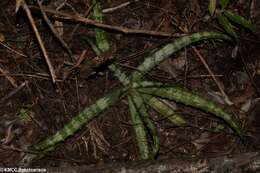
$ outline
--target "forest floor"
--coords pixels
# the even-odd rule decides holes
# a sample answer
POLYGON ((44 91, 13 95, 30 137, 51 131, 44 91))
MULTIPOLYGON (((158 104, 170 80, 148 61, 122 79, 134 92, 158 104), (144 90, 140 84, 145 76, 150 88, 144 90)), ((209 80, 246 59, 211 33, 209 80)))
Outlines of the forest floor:
MULTIPOLYGON (((69 75, 71 67, 81 58, 87 60, 96 57, 86 41, 87 38, 94 38, 95 34, 93 25, 88 25, 71 20, 62 19, 58 15, 50 14, 49 18, 59 32, 61 37, 69 46, 72 56, 64 49, 45 23, 39 11, 31 5, 31 11, 43 41, 58 80, 53 84, 47 65, 25 12, 21 9, 15 14, 15 1, 0 1, 0 132, 0 166, 15 166, 23 156, 23 151, 33 144, 53 134, 60 129, 82 110, 121 84, 106 67, 94 74, 85 68, 83 62, 69 75)), ((254 1, 232 1, 228 8, 251 20, 257 29, 255 34, 249 31, 236 27, 239 37, 236 43, 206 41, 184 48, 150 72, 147 78, 184 87, 195 91, 201 95, 219 104, 237 120, 248 137, 245 144, 221 121, 202 111, 172 102, 172 104, 187 121, 188 125, 184 127, 177 127, 150 109, 150 114, 158 130, 160 141, 160 151, 157 158, 166 158, 187 156, 212 157, 252 151, 259 151, 260 147, 260 17, 260 4, 251 5, 254 1), (233 105, 227 105, 216 83, 200 58, 204 59, 233 105), (223 131, 218 133, 210 131, 216 126, 223 124, 223 131)), ((131 1, 122 8, 111 9, 129 1, 123 0, 100 1, 104 12, 104 23, 114 26, 118 26, 132 29, 170 33, 174 37, 144 34, 125 34, 112 28, 107 30, 111 43, 117 45, 113 53, 116 57, 116 61, 126 73, 130 73, 148 55, 156 49, 182 35, 203 31, 215 31, 224 32, 215 19, 209 16, 208 7, 208 1, 198 0, 157 0, 131 1)), ((35 166, 66 166, 96 164, 111 162, 122 162, 140 160, 128 108, 127 102, 123 99, 114 106, 109 108, 100 116, 88 124, 68 139, 62 143, 49 155, 32 163, 35 166)), ((68 14, 84 15, 92 6, 92 0, 62 0, 45 2, 48 9, 53 9, 68 14)))

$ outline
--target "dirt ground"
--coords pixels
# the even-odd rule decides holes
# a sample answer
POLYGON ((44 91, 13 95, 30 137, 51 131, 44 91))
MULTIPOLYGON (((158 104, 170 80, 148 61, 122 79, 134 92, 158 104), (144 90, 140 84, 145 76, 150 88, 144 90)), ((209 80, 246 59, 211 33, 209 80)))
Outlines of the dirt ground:
MULTIPOLYGON (((0 166, 14 166, 18 163, 27 147, 53 134, 60 129, 84 108, 116 87, 120 85, 119 81, 105 67, 90 75, 88 71, 84 69, 84 62, 69 75, 71 68, 81 56, 86 60, 96 57, 87 43, 85 38, 95 38, 94 26, 63 19, 53 14, 48 17, 60 33, 60 37, 68 44, 72 54, 72 58, 52 33, 44 21, 39 10, 31 8, 31 11, 57 76, 57 83, 53 84, 44 58, 25 12, 21 9, 15 14, 15 1, 2 0, 0 4, 0 34, 5 37, 0 43, 0 166)), ((229 8, 251 20, 257 29, 255 34, 238 26, 237 31, 240 37, 237 43, 204 41, 181 50, 148 74, 146 78, 181 86, 194 90, 209 99, 219 104, 237 119, 247 137, 246 143, 242 144, 238 137, 221 121, 204 112, 180 104, 172 103, 188 122, 187 127, 177 127, 150 109, 150 114, 158 130, 161 145, 158 158, 165 158, 189 156, 212 157, 250 151, 259 151, 260 141, 260 101, 260 14, 256 14, 260 7, 259 3, 252 9, 251 1, 236 1, 230 4, 229 8), (229 107, 221 96, 221 92, 198 56, 203 57, 233 105, 229 107), (223 131, 218 133, 211 130, 219 124, 223 124, 223 131)), ((123 99, 61 144, 47 156, 32 163, 33 166, 68 166, 139 160, 138 152, 130 117, 127 102, 123 99)), ((198 0, 147 0, 143 1, 134 1, 123 7, 104 12, 104 23, 114 26, 119 26, 133 29, 158 31, 178 35, 203 31, 217 31, 224 32, 214 18, 210 18, 208 11, 208 1, 198 0)), ((117 45, 116 51, 112 52, 117 56, 116 61, 126 73, 130 73, 149 54, 161 46, 175 39, 175 37, 155 36, 140 34, 124 34, 109 28, 108 32, 111 43, 117 45)), ((92 0, 65 0, 57 1, 49 0, 42 4, 51 9, 55 9, 68 14, 84 15, 92 5, 92 0)), ((103 9, 109 9, 129 1, 123 0, 105 0, 101 2, 103 9)))

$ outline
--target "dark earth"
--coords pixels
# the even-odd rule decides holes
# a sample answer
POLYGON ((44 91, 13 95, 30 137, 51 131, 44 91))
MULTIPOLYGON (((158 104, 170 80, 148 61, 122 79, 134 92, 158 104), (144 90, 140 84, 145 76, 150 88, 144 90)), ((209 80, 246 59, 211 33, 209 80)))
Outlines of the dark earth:
MULTIPOLYGON (((95 57, 94 53, 86 42, 86 38, 95 38, 94 27, 90 25, 80 24, 76 32, 72 32, 78 23, 74 21, 63 20, 53 14, 48 17, 60 33, 60 37, 67 43, 72 52, 72 58, 49 29, 38 10, 30 9, 58 78, 56 84, 52 83, 49 71, 25 12, 21 9, 15 14, 15 1, 3 0, 0 3, 0 32, 1 36, 0 55, 0 166, 16 166, 21 159, 27 147, 53 134, 60 129, 84 108, 116 87, 120 85, 119 81, 107 70, 105 65, 95 73, 84 72, 84 62, 70 74, 70 69, 84 52, 85 61, 95 57)), ((204 41, 181 50, 148 74, 146 78, 181 86, 193 90, 205 97, 218 103, 238 121, 247 137, 244 145, 239 139, 223 122, 213 116, 196 109, 172 102, 178 112, 184 116, 188 122, 188 127, 177 127, 150 109, 150 114, 158 130, 161 145, 158 158, 165 158, 190 156, 213 157, 251 151, 259 151, 260 147, 260 19, 260 5, 257 0, 255 6, 251 5, 254 1, 232 1, 228 7, 251 21, 257 29, 255 34, 239 26, 235 27, 240 39, 235 43, 214 41, 204 41), (200 59, 198 53, 203 57, 228 97, 234 104, 229 106, 221 96, 221 92, 200 59), (221 132, 216 133, 211 130, 219 125, 224 125, 221 132)), ((123 99, 61 144, 47 156, 33 162, 31 166, 69 166, 132 161, 140 159, 138 152, 128 109, 127 102, 123 99)), ((180 35, 202 31, 216 31, 225 32, 214 17, 209 17, 208 6, 208 1, 198 0, 147 0, 143 1, 134 1, 124 7, 104 13, 104 23, 114 26, 121 26, 127 28, 158 31, 180 35)), ((109 38, 117 47, 113 52, 116 56, 116 61, 126 73, 130 73, 147 55, 163 45, 175 39, 175 37, 152 36, 143 34, 124 34, 112 29, 107 31, 109 38)), ((60 6, 59 11, 70 14, 84 15, 92 5, 92 0, 65 0, 57 1, 50 0, 42 4, 51 9, 56 9, 60 6)), ((105 0, 100 2, 103 9, 108 9, 129 1, 123 0, 105 0)))

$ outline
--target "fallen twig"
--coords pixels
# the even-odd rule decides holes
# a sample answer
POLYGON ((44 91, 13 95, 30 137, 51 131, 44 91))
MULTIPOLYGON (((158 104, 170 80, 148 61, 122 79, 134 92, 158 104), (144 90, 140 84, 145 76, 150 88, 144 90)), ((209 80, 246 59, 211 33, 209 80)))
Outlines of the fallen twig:
POLYGON ((21 5, 22 7, 26 13, 27 16, 34 32, 39 44, 41 49, 46 62, 50 72, 53 83, 57 82, 56 81, 56 77, 54 69, 50 60, 49 59, 47 52, 45 48, 42 40, 39 33, 34 21, 34 20, 31 14, 30 9, 24 0, 20 0, 16 1, 16 7, 15 11, 17 12, 19 9, 21 5))
POLYGON ((8 71, 4 69, 0 66, 0 71, 6 78, 11 84, 14 88, 17 88, 17 85, 15 79, 8 75, 7 76, 8 72, 8 71))
POLYGON ((40 8, 40 10, 42 14, 44 20, 49 28, 52 32, 55 37, 61 44, 66 50, 68 53, 71 58, 72 56, 72 52, 69 47, 67 43, 63 40, 57 31, 52 24, 45 12, 42 8, 43 8, 43 7, 40 1, 38 0, 37 1, 37 2, 40 8))
MULTIPOLYGON (((160 32, 147 30, 133 29, 117 26, 106 24, 82 17, 81 16, 73 15, 61 12, 58 12, 54 10, 43 7, 43 9, 46 13, 53 14, 61 16, 63 20, 70 20, 78 22, 81 22, 87 25, 90 25, 101 28, 106 29, 112 30, 120 32, 127 34, 142 34, 155 36, 168 37, 177 37, 184 36, 184 34, 173 34, 164 32, 160 32)), ((37 7, 32 5, 27 7, 37 10, 41 10, 37 7)))
POLYGON ((209 67, 207 63, 198 50, 193 46, 192 47, 192 48, 196 54, 200 59, 203 64, 209 73, 219 89, 221 93, 224 98, 225 102, 229 105, 233 105, 233 102, 229 100, 229 99, 224 90, 215 76, 209 67))
POLYGON ((23 57, 27 57, 27 56, 17 51, 5 44, 1 42, 0 43, 1 45, 6 48, 12 52, 13 52, 18 55, 23 57))
POLYGON ((107 13, 116 11, 117 10, 125 7, 131 4, 133 1, 129 1, 125 2, 121 4, 114 7, 109 8, 105 9, 102 10, 103 13, 107 13))
MULTIPOLYGON (((78 23, 73 29, 69 37, 69 40, 72 40, 74 34, 80 26, 80 23, 78 23)), ((89 15, 94 6, 94 4, 92 4, 89 8, 83 15, 83 17, 87 18, 89 15)))
POLYGON ((16 88, 9 93, 5 96, 0 99, 0 104, 3 103, 8 99, 14 95, 22 89, 28 82, 26 81, 21 84, 16 88))

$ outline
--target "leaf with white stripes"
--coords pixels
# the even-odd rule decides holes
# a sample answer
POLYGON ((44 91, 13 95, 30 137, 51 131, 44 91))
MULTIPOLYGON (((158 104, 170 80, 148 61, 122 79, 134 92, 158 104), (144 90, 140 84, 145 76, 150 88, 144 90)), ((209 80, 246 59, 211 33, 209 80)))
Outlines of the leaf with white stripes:
POLYGON ((169 101, 165 100, 165 102, 164 102, 160 100, 160 99, 150 95, 146 94, 142 94, 142 96, 147 104, 156 111, 162 116, 165 118, 169 119, 169 121, 178 126, 183 126, 187 125, 187 122, 183 119, 181 115, 177 114, 175 111, 175 109, 168 105, 171 103, 165 104, 167 103, 164 103, 169 101))
POLYGON ((98 100, 93 104, 86 108, 76 116, 67 124, 60 130, 50 137, 33 146, 34 149, 39 150, 48 150, 48 148, 52 147, 56 144, 63 141, 80 129, 83 126, 94 118, 96 117, 105 110, 115 104, 120 98, 125 91, 126 90, 121 88, 114 91, 101 98, 98 100))
POLYGON ((150 56, 145 58, 142 64, 139 65, 136 70, 132 75, 131 77, 133 81, 137 81, 139 80, 147 73, 153 68, 158 65, 163 61, 168 58, 174 53, 187 46, 195 42, 208 39, 215 39, 228 40, 232 40, 231 38, 224 34, 219 33, 215 32, 198 32, 200 33, 195 33, 188 36, 185 36, 177 39, 171 43, 167 44, 150 56))
POLYGON ((148 112, 142 97, 141 97, 140 93, 133 91, 132 90, 131 94, 130 94, 135 107, 139 114, 139 115, 143 121, 146 128, 146 130, 150 136, 152 141, 151 148, 149 154, 150 158, 155 158, 159 150, 159 144, 160 144, 158 135, 156 129, 155 125, 154 124, 149 116, 148 112))
POLYGON ((139 151, 139 152, 141 159, 149 159, 150 157, 149 142, 148 144, 147 135, 145 129, 145 127, 142 120, 141 121, 141 116, 140 116, 138 111, 134 103, 133 99, 129 94, 128 96, 128 102, 131 118, 133 124, 136 137, 138 147, 139 151))
POLYGON ((196 94, 179 87, 175 87, 171 86, 172 87, 157 88, 159 87, 151 88, 146 88, 142 89, 142 88, 138 89, 139 92, 163 98, 176 101, 177 102, 182 103, 186 105, 201 109, 202 110, 213 114, 223 120, 243 139, 243 136, 239 126, 235 121, 230 114, 226 113, 222 108, 218 106, 214 103, 196 94))
MULTIPOLYGON (((107 51, 110 47, 109 41, 108 40, 106 31, 102 30, 104 29, 99 28, 95 28, 96 39, 97 43, 99 49, 103 52, 107 51)), ((94 13, 93 16, 96 21, 101 22, 103 21, 103 16, 101 7, 100 0, 93 0, 92 3, 95 4, 93 10, 94 13)))
POLYGON ((213 16, 215 12, 216 8, 216 1, 218 0, 209 0, 209 4, 208 9, 210 13, 211 16, 213 16))
MULTIPOLYGON (((186 124, 186 122, 182 117, 181 115, 175 113, 173 109, 168 105, 165 103, 164 103, 155 97, 145 94, 140 95, 142 96, 146 104, 147 104, 159 113, 164 117, 167 118, 173 123, 179 126, 182 126, 186 124)), ((126 86, 130 84, 130 80, 126 75, 126 74, 121 71, 120 68, 113 64, 109 66, 109 69, 114 72, 114 74, 124 86, 126 86)), ((159 82, 146 81, 143 81, 139 82, 132 82, 130 87, 133 89, 140 88, 159 87, 164 87, 165 85, 159 82)))

